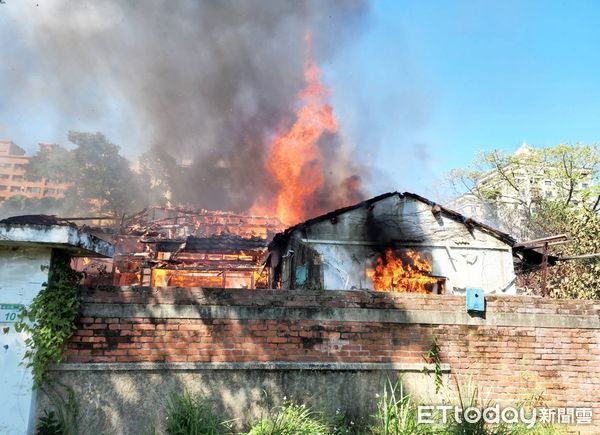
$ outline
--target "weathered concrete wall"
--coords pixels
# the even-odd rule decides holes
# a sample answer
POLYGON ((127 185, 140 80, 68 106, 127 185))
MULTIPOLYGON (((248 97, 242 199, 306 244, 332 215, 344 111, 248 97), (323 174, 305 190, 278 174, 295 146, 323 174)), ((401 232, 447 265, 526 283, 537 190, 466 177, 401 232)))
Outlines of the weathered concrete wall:
MULTIPOLYGON (((143 433, 149 423, 155 423, 159 430, 164 420, 164 404, 169 395, 186 390, 193 394, 199 394, 214 401, 216 410, 224 419, 237 418, 234 424, 240 430, 268 414, 269 410, 287 400, 296 400, 333 413, 343 409, 352 420, 358 423, 373 413, 377 398, 388 378, 395 379, 397 374, 403 374, 403 385, 408 390, 430 397, 436 397, 430 389, 431 380, 416 368, 405 370, 371 370, 361 369, 360 365, 334 369, 299 364, 294 368, 281 369, 276 365, 255 366, 245 369, 243 364, 220 370, 214 367, 196 368, 174 364, 165 364, 157 367, 134 365, 131 370, 112 370, 110 364, 103 370, 83 370, 79 367, 53 372, 53 379, 73 387, 82 405, 84 433, 136 434, 143 433)), ((49 405, 46 397, 42 396, 40 410, 49 405)))
MULTIPOLYGON (((0 434, 16 434, 20 435, 26 433, 30 420, 30 411, 34 397, 31 390, 32 382, 30 371, 21 364, 26 349, 25 344, 26 334, 16 332, 13 325, 17 317, 12 315, 20 310, 1 309, 0 314, 0 386, 0 434)), ((42 266, 50 266, 51 248, 31 248, 0 246, 0 306, 15 305, 28 305, 42 288, 42 284, 47 280, 48 270, 42 270, 42 266)))
POLYGON ((80 327, 67 346, 64 363, 53 372, 53 376, 72 385, 78 393, 84 409, 85 426, 103 428, 112 433, 128 433, 129 423, 145 421, 160 415, 161 404, 169 392, 187 388, 213 398, 228 418, 239 418, 242 425, 269 408, 259 399, 263 388, 276 404, 284 396, 347 408, 355 419, 365 418, 372 412, 373 396, 389 372, 405 373, 407 390, 432 398, 432 378, 421 373, 424 357, 436 337, 447 380, 473 378, 483 394, 506 407, 541 393, 548 406, 593 408, 595 427, 600 427, 600 325, 600 305, 591 301, 564 301, 512 296, 488 296, 485 317, 472 317, 465 310, 463 297, 390 293, 323 291, 268 291, 256 290, 115 288, 107 290, 86 289, 80 327))
POLYGON ((42 284, 48 280, 50 266, 53 254, 90 255, 110 256, 113 252, 112 246, 108 243, 70 226, 52 225, 0 224, 0 393, 0 434, 18 434, 31 433, 35 415, 35 394, 32 390, 32 373, 23 365, 23 357, 26 351, 25 341, 27 335, 15 332, 14 325, 23 306, 29 305, 42 288, 42 284))
POLYGON ((111 257, 114 253, 114 247, 109 243, 91 234, 74 227, 66 225, 42 225, 20 224, 0 224, 0 242, 5 245, 11 244, 15 246, 35 246, 39 247, 43 245, 60 249, 64 251, 69 251, 77 255, 82 255, 111 257))

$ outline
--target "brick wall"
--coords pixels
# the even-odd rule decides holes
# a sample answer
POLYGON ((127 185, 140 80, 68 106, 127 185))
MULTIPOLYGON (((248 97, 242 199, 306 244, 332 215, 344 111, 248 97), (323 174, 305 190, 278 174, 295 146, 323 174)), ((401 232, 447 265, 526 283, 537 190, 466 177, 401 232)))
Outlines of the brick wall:
POLYGON ((104 290, 85 289, 83 314, 78 329, 67 345, 64 357, 65 363, 140 363, 155 362, 178 363, 310 362, 321 363, 421 363, 435 336, 440 348, 441 361, 450 365, 450 373, 461 379, 472 377, 484 395, 503 404, 513 404, 541 393, 550 406, 593 407, 595 422, 600 421, 600 304, 588 301, 563 301, 525 297, 487 296, 485 318, 472 317, 465 312, 464 297, 452 296, 356 292, 256 291, 208 289, 156 289, 112 288, 104 290))

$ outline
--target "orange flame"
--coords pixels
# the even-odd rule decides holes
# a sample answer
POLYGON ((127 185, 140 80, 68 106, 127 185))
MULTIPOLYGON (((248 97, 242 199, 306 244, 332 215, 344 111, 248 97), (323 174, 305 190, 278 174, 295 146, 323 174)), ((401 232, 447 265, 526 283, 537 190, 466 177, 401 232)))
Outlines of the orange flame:
POLYGON ((169 286, 171 275, 171 271, 167 269, 160 269, 156 268, 152 269, 151 284, 154 287, 164 287, 169 286))
POLYGON ((302 105, 297 114, 297 119, 291 128, 279 135, 272 141, 269 159, 266 164, 266 169, 277 185, 276 196, 266 204, 255 204, 250 211, 252 214, 275 215, 285 224, 295 224, 306 218, 307 207, 314 195, 325 183, 323 172, 323 156, 317 144, 320 137, 326 132, 333 133, 337 132, 337 123, 331 106, 324 102, 329 93, 327 89, 320 81, 321 72, 312 59, 310 49, 311 37, 308 33, 305 38, 307 45, 306 61, 304 66, 305 88, 300 91, 299 95, 302 105))
POLYGON ((410 264, 406 264, 399 258, 395 257, 391 249, 386 249, 384 257, 377 258, 376 264, 374 269, 367 269, 366 274, 373 282, 373 286, 374 290, 387 292, 391 291, 425 293, 431 293, 434 285, 438 283, 438 279, 428 275, 432 272, 432 263, 420 257, 419 253, 412 251, 407 251, 406 256, 410 264))

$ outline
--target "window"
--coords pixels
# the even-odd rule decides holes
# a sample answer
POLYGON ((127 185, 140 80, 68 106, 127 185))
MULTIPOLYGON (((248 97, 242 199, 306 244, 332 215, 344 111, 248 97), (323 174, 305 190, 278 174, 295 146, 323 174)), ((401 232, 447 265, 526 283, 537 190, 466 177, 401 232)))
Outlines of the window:
POLYGON ((582 183, 581 187, 585 189, 588 188, 589 184, 587 183, 582 183))
POLYGON ((25 178, 21 175, 13 175, 12 178, 13 181, 23 181, 24 179, 25 178))
POLYGON ((0 191, 4 191, 8 190, 8 186, 2 185, 0 185, 0 191))
POLYGON ((28 189, 27 187, 27 192, 34 193, 40 193, 41 189, 38 187, 29 187, 28 189))
POLYGON ((548 180, 545 180, 545 184, 546 186, 550 186, 552 185, 552 181, 548 180))
POLYGON ((7 174, 0 174, 0 180, 8 180, 10 176, 7 174))
POLYGON ((10 191, 13 192, 21 192, 21 188, 18 186, 12 186, 10 191))
POLYGON ((15 170, 22 170, 24 171, 26 167, 26 165, 24 164, 15 164, 14 166, 15 170))
POLYGON ((0 169, 12 169, 12 164, 10 163, 0 163, 0 169))

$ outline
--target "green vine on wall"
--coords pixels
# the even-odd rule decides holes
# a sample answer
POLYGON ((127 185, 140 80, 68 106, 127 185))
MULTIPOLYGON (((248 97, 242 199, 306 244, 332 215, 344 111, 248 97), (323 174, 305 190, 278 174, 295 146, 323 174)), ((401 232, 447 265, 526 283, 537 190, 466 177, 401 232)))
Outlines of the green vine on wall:
POLYGON ((70 257, 66 256, 54 255, 49 273, 48 282, 43 284, 43 288, 33 300, 29 307, 24 308, 20 314, 20 321, 15 324, 15 329, 19 332, 23 331, 29 334, 25 341, 28 350, 24 353, 24 361, 32 370, 34 387, 38 387, 44 378, 48 364, 60 362, 65 343, 71 336, 76 329, 76 320, 79 314, 81 300, 78 285, 82 274, 72 270, 70 266, 70 257))
MULTIPOLYGON (((443 385, 443 380, 441 364, 440 351, 439 347, 437 343, 437 339, 434 337, 429 351, 423 358, 427 364, 434 364, 433 374, 434 372, 434 382, 436 394, 437 394, 443 385)), ((429 375, 431 371, 425 366, 424 372, 429 375)))

